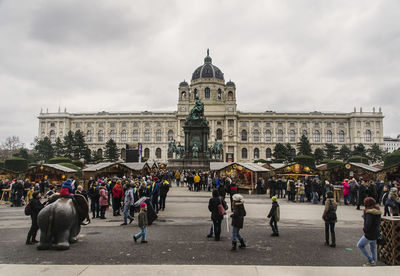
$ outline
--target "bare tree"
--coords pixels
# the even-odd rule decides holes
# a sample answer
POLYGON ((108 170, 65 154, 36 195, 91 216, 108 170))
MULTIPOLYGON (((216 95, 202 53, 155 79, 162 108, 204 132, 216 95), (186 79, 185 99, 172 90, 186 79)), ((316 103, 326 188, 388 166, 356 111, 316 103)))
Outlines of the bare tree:
POLYGON ((24 147, 24 145, 20 140, 18 136, 11 136, 6 138, 5 142, 1 143, 0 148, 0 159, 3 160, 13 157, 11 156, 18 151, 20 149, 24 147))

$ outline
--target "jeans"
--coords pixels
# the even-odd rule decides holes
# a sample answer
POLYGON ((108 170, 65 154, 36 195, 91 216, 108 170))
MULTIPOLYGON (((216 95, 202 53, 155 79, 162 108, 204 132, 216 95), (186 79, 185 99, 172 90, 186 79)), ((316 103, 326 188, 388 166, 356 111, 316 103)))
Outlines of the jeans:
POLYGON ((141 236, 142 240, 142 241, 146 241, 146 236, 147 228, 148 227, 145 226, 141 227, 141 232, 140 232, 135 235, 136 239, 139 239, 141 236))
POLYGON ((349 199, 349 195, 344 195, 344 203, 345 205, 349 205, 350 201, 349 199))
POLYGON ((214 232, 213 228, 213 224, 212 222, 210 229, 209 235, 212 236, 214 232))
POLYGON ((219 240, 220 239, 221 231, 221 225, 223 218, 222 216, 219 216, 215 218, 212 218, 214 227, 215 240, 219 240))
POLYGON ((335 244, 335 222, 325 222, 325 235, 326 243, 329 244, 329 231, 330 231, 332 239, 332 244, 335 244))
POLYGON ((91 199, 91 209, 93 216, 93 218, 98 217, 99 217, 99 200, 97 199, 98 200, 91 199))
POLYGON ((130 206, 129 204, 125 204, 123 208, 124 221, 125 225, 127 222, 128 217, 131 221, 133 218, 130 214, 130 206))
POLYGON ((239 232, 240 230, 240 228, 238 228, 234 226, 233 225, 232 232, 232 242, 235 243, 237 242, 237 239, 239 239, 239 241, 243 239, 239 232))
POLYGON ((176 179, 176 183, 177 187, 179 187, 180 179, 176 179))
POLYGON ((300 194, 300 202, 304 202, 304 194, 300 194))
POLYGON ((277 221, 273 218, 271 216, 270 221, 270 225, 272 229, 272 230, 274 233, 278 233, 279 232, 278 230, 277 221))
POLYGON ((161 197, 160 195, 160 209, 164 210, 165 208, 166 195, 162 195, 161 197))
POLYGON ((376 240, 369 240, 364 236, 363 235, 357 244, 357 246, 365 256, 371 264, 372 262, 376 263, 377 259, 377 245, 376 240), (369 244, 371 255, 368 252, 365 247, 368 245, 369 244))
POLYGON ((318 193, 316 192, 312 192, 312 204, 317 204, 318 200, 319 200, 318 197, 318 193))

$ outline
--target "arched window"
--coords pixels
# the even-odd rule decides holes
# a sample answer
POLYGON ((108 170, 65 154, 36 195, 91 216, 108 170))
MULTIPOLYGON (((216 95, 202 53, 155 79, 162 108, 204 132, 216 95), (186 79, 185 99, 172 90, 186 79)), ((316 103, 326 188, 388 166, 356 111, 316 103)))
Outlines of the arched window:
POLYGON ((272 150, 269 148, 267 148, 266 151, 266 156, 267 160, 268 158, 272 158, 272 150))
POLYGON ((161 153, 161 149, 159 148, 157 148, 155 154, 156 154, 156 158, 159 159, 161 159, 162 154, 161 153))
POLYGON ((103 142, 104 138, 104 133, 101 129, 98 133, 98 142, 103 142))
POLYGON ((218 140, 222 140, 223 139, 222 134, 222 129, 217 129, 216 134, 217 141, 218 140))
POLYGON ((259 132, 256 128, 253 132, 253 141, 255 142, 259 142, 260 138, 259 132))
POLYGON ((281 130, 278 130, 277 137, 277 141, 279 142, 283 142, 284 139, 283 130, 279 129, 281 130))
POLYGON ((127 131, 126 130, 122 130, 121 135, 121 142, 127 142, 127 131))
POLYGON ((270 130, 266 130, 265 133, 265 141, 267 142, 271 142, 272 140, 272 135, 270 130))
POLYGON ((317 130, 315 130, 313 134, 313 138, 314 142, 320 142, 320 132, 317 130))
POLYGON ((222 99, 222 93, 221 89, 218 89, 217 95, 217 99, 220 100, 222 99))
POLYGON ((296 137, 295 132, 294 130, 290 130, 289 135, 289 141, 291 142, 295 142, 296 141, 296 137))
POLYGON ((139 132, 136 128, 133 132, 133 141, 139 141, 139 132))
POLYGON ((168 133, 168 141, 172 141, 174 138, 174 134, 173 130, 169 130, 168 133))
POLYGON ((50 139, 51 143, 55 143, 56 138, 56 134, 54 130, 51 130, 49 135, 50 137, 50 139))
POLYGON ((145 130, 144 137, 144 141, 150 141, 150 131, 149 130, 145 130))
POLYGON ((256 148, 254 150, 254 159, 259 159, 259 150, 260 149, 256 148))
POLYGON ((98 149, 97 152, 98 157, 101 159, 103 156, 103 150, 102 149, 98 149))
POLYGON ((194 98, 196 98, 196 97, 198 93, 197 94, 197 90, 195 87, 193 94, 194 98))
POLYGON ((243 141, 247 141, 247 131, 246 130, 242 130, 241 135, 241 140, 243 141))
POLYGON ((242 148, 242 159, 247 159, 247 149, 246 148, 242 148))
POLYGON ((326 134, 326 141, 327 143, 331 143, 332 141, 332 131, 328 130, 326 134))
POLYGON ((230 91, 228 93, 228 100, 233 100, 233 93, 234 92, 230 91))
POLYGON ((308 137, 308 134, 306 130, 303 130, 302 132, 302 136, 308 137))
POLYGON ((186 93, 184 90, 181 94, 181 99, 184 100, 186 99, 186 93))
POLYGON ((205 98, 208 99, 210 98, 210 88, 206 87, 205 90, 205 98))
POLYGON ((145 148, 144 151, 144 158, 149 159, 150 155, 150 151, 149 148, 145 148))
POLYGON ((111 139, 115 141, 115 131, 113 130, 110 131, 110 137, 109 135, 110 139, 111 139))
POLYGON ((92 135, 93 137, 92 132, 91 130, 88 130, 86 136, 86 140, 85 138, 86 142, 91 142, 92 140, 92 135))
POLYGON ((372 135, 370 130, 366 130, 365 135, 365 141, 367 142, 371 142, 372 138, 372 135))
POLYGON ((157 130, 156 133, 156 140, 157 142, 161 142, 162 141, 162 137, 161 130, 157 130))
POLYGON ((126 158, 126 150, 127 149, 123 148, 121 150, 121 159, 125 160, 126 158))

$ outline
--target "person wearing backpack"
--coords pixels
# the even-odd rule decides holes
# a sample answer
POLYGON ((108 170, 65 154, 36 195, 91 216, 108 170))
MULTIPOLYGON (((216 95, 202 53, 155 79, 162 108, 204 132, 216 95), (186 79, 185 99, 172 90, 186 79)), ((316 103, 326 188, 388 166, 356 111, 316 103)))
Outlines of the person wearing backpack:
POLYGON ((38 242, 36 239, 37 232, 39 228, 37 222, 37 218, 39 213, 44 206, 43 205, 40 201, 40 199, 41 195, 39 191, 35 191, 33 194, 33 198, 32 199, 26 207, 25 210, 26 213, 31 216, 31 226, 27 236, 26 245, 29 245, 34 244, 38 242))
POLYGON ((272 229, 273 233, 272 232, 271 236, 279 236, 279 233, 277 223, 280 219, 280 209, 279 205, 277 201, 277 197, 273 195, 272 200, 272 206, 269 213, 267 217, 270 218, 270 225, 272 229))
POLYGON ((327 199, 325 203, 325 208, 323 213, 322 218, 325 222, 325 245, 328 246, 332 247, 336 247, 335 228, 335 224, 337 221, 337 217, 336 212, 337 208, 337 204, 334 199, 333 192, 329 191, 326 195, 327 199), (329 232, 331 233, 331 237, 332 241, 330 245, 329 242, 329 232))
POLYGON ((226 209, 227 211, 228 207, 225 201, 220 195, 218 191, 219 190, 213 190, 212 194, 212 198, 209 201, 209 203, 208 208, 211 213, 211 218, 213 222, 213 225, 215 237, 215 241, 219 241, 220 240, 221 230, 221 224, 223 219, 223 215, 226 214, 226 209))

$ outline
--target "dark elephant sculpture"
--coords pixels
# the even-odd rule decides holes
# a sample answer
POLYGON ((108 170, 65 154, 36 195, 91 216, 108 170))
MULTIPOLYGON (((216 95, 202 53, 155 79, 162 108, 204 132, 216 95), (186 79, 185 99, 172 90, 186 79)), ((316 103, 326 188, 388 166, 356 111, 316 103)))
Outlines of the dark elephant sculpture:
POLYGON ((57 194, 52 196, 49 201, 49 204, 41 210, 38 216, 38 225, 41 231, 40 240, 36 249, 43 250, 52 248, 60 250, 64 250, 69 249, 70 244, 77 242, 77 237, 81 228, 81 224, 87 217, 89 209, 87 200, 82 195, 75 195, 75 199, 61 197, 57 194))

